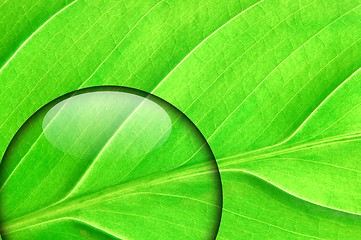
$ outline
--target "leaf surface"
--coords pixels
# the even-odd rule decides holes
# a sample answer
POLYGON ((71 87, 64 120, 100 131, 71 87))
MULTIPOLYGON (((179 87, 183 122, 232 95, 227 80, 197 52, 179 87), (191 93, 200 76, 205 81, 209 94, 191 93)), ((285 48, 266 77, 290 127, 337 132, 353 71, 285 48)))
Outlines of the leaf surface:
POLYGON ((219 239, 236 239, 240 238, 271 239, 357 239, 361 230, 360 220, 361 200, 359 183, 360 161, 361 105, 360 71, 361 49, 361 2, 357 0, 284 1, 276 0, 223 1, 219 0, 207 1, 84 1, 78 0, 50 20, 13 54, 0 70, 2 108, 0 112, 1 151, 3 152, 18 129, 34 112, 52 100, 66 93, 86 87, 104 85, 118 85, 140 89, 154 94, 173 104, 192 120, 208 141, 221 170, 224 204, 219 239))

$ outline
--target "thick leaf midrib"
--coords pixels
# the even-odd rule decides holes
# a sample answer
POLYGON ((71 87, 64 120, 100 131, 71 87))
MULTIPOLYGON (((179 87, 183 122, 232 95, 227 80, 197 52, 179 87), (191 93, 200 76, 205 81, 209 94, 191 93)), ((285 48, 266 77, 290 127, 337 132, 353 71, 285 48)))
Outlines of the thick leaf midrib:
POLYGON ((267 148, 257 150, 239 155, 232 156, 218 159, 218 164, 220 168, 241 163, 248 163, 257 160, 261 159, 268 158, 280 155, 299 151, 303 151, 309 149, 321 147, 329 145, 350 142, 354 142, 361 141, 361 133, 359 132, 350 134, 333 136, 333 137, 322 139, 318 141, 315 141, 302 144, 298 142, 295 144, 278 146, 280 145, 271 146, 267 148), (264 153, 261 152, 264 151, 264 153))
MULTIPOLYGON (((168 171, 164 176, 151 176, 151 178, 158 177, 154 180, 147 177, 133 182, 128 183, 128 185, 124 184, 97 193, 74 199, 70 199, 63 202, 57 203, 43 210, 36 212, 36 216, 42 215, 44 211, 48 212, 48 217, 52 217, 52 211, 56 215, 66 213, 72 211, 75 203, 82 208, 87 207, 83 205, 87 202, 90 206, 106 200, 111 200, 113 196, 119 193, 131 192, 135 191, 138 187, 160 184, 164 182, 172 181, 178 179, 177 177, 189 177, 192 173, 207 174, 207 172, 200 171, 200 164, 197 164, 187 168, 176 169, 170 175, 168 171), (93 198, 94 194, 99 197, 93 198), (59 213, 59 209, 63 209, 59 213)), ((281 150, 281 151, 263 155, 260 155, 257 159, 269 157, 295 151, 303 150, 307 148, 316 147, 328 144, 333 144, 348 141, 359 141, 361 134, 354 136, 345 136, 342 138, 332 138, 327 141, 318 141, 318 142, 281 150)), ((21 226, 29 221, 23 219, 20 220, 16 219, 7 225, 5 221, 3 224, 8 231, 12 231, 12 227, 21 226)), ((236 162, 229 160, 227 164, 220 163, 220 168, 222 169, 228 166, 236 164, 236 162)), ((31 221, 38 220, 36 217, 31 219, 31 221)), ((255 157, 252 161, 256 161, 255 157)), ((224 171, 228 171, 228 169, 223 170, 224 171)), ((26 216, 32 215, 30 214, 26 216)))
POLYGON ((72 198, 63 199, 49 206, 43 208, 31 213, 29 213, 11 220, 6 220, 1 223, 3 231, 8 233, 16 231, 28 226, 37 224, 40 222, 62 217, 66 217, 66 214, 70 214, 71 212, 104 202, 130 195, 137 194, 137 190, 147 187, 153 186, 181 179, 185 179, 200 175, 209 174, 215 174, 216 169, 211 169, 208 163, 199 163, 186 167, 178 168, 165 172, 159 174, 155 174, 141 178, 132 181, 119 184, 97 192, 79 196, 72 198), (120 197, 119 194, 123 194, 120 197))
MULTIPOLYGON (((62 202, 55 203, 55 204, 31 214, 6 222, 6 221, 2 223, 6 232, 11 232, 16 231, 20 228, 27 226, 29 222, 35 223, 44 217, 45 212, 47 215, 47 219, 55 218, 59 215, 71 212, 76 205, 80 207, 75 209, 87 207, 83 204, 95 205, 106 200, 111 200, 113 196, 122 193, 127 193, 131 194, 133 191, 136 195, 136 189, 142 188, 144 186, 155 185, 185 177, 189 177, 193 174, 207 174, 208 172, 201 171, 201 165, 203 165, 203 169, 207 170, 207 166, 204 167, 204 164, 197 164, 187 168, 175 169, 172 173, 168 172, 164 173, 162 175, 154 175, 140 179, 111 188, 107 189, 103 191, 73 199, 69 199, 62 202), (97 196, 96 199, 92 197, 97 196)), ((302 150, 302 149, 324 145, 347 141, 359 141, 361 135, 346 137, 345 137, 336 142, 332 139, 331 141, 316 142, 318 143, 312 145, 306 144, 303 148, 299 146, 288 149, 284 149, 278 152, 272 154, 275 155, 279 155, 283 153, 302 150)), ((240 161, 231 161, 230 159, 225 163, 220 163, 219 166, 222 172, 231 170, 224 168, 235 164, 240 161)), ((258 159, 254 158, 250 160, 254 161, 263 158, 267 158, 271 156, 271 154, 267 155, 260 155, 258 159)), ((341 210, 339 211, 346 212, 341 210)), ((238 169, 237 170, 242 171, 238 169)))

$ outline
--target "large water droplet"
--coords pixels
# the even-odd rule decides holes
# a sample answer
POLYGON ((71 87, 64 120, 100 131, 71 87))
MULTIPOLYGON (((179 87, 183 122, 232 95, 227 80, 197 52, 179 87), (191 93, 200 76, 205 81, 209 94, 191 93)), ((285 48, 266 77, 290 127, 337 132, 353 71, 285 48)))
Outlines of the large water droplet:
POLYGON ((5 154, 0 169, 0 209, 1 233, 4 239, 21 239, 25 236, 35 239, 58 238, 54 234, 67 227, 70 234, 80 237, 86 235, 95 238, 99 233, 94 228, 106 229, 107 233, 127 239, 154 239, 160 236, 164 239, 213 239, 218 229, 221 211, 221 183, 215 159, 207 143, 199 131, 186 116, 171 105, 152 95, 132 89, 116 87, 99 87, 74 92, 58 99, 45 106, 30 118, 22 127, 12 141, 5 154))

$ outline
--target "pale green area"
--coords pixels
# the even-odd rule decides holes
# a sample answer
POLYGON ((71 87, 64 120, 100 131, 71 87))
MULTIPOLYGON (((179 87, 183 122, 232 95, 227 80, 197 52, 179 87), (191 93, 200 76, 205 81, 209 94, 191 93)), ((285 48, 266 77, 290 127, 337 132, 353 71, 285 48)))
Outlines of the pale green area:
MULTIPOLYGON (((192 120, 207 139, 217 159, 222 176, 224 203, 223 214, 218 239, 358 239, 361 234, 361 163, 361 85, 361 0, 355 0, 243 0, 222 0, 114 1, 78 0, 53 17, 30 37, 23 37, 20 42, 26 41, 0 70, 1 107, 0 112, 0 149, 2 154, 19 127, 37 110, 55 98, 71 91, 89 86, 104 85, 119 85, 132 87, 151 92, 176 106, 192 120)), ((0 7, 1 16, 5 10, 0 7)))

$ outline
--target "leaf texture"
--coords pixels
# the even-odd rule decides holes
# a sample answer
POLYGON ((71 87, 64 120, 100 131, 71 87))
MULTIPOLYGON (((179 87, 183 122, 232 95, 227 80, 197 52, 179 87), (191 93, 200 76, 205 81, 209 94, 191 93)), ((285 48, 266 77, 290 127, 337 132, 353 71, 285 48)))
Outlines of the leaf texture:
MULTIPOLYGON (((116 85, 140 89, 154 94, 174 105, 193 121, 208 141, 216 158, 221 172, 224 203, 218 239, 358 239, 361 229, 360 221, 361 199, 359 183, 360 161, 361 105, 360 71, 361 49, 361 2, 357 0, 309 0, 287 1, 276 0, 148 1, 77 1, 58 4, 64 8, 44 6, 43 25, 35 24, 25 37, 17 37, 17 46, 2 55, 4 64, 0 71, 1 96, 0 123, 1 142, 0 149, 3 153, 18 129, 33 113, 52 100, 66 93, 91 86, 116 85)), ((71 220, 71 228, 85 223, 71 220)), ((5 12, 6 8, 0 7, 0 12, 5 12)))

